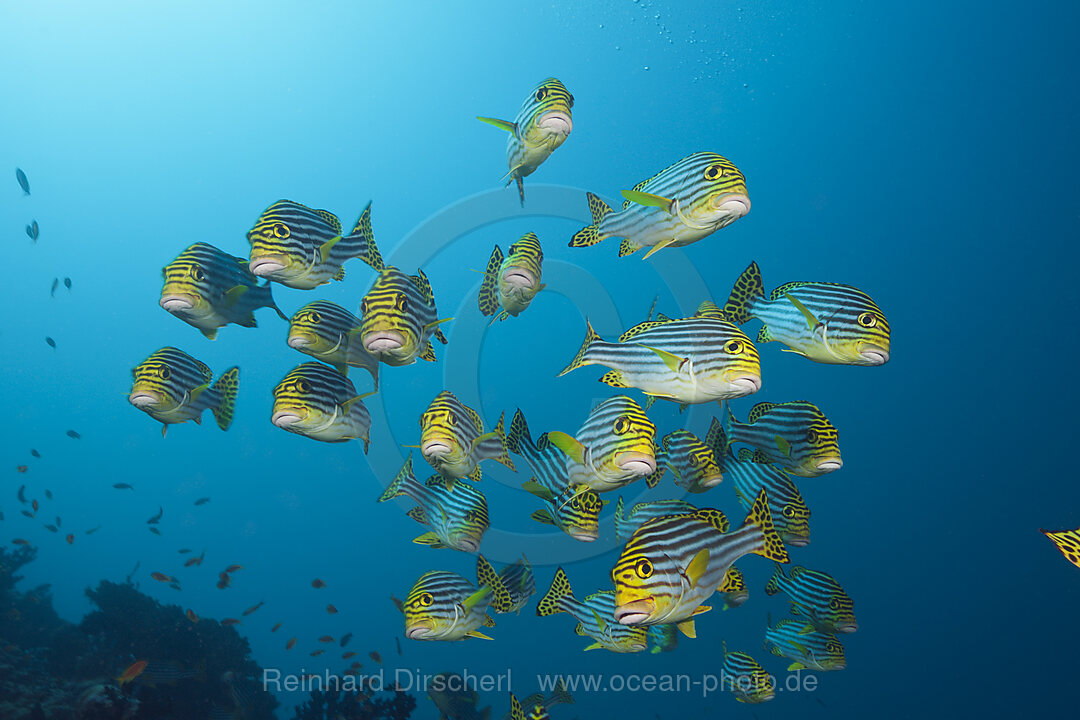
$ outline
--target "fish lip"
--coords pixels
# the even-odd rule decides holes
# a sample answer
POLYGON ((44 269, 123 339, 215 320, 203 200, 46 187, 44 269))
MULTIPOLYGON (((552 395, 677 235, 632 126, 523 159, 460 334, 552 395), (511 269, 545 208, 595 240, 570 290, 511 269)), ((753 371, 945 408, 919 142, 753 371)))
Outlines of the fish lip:
POLYGON ((617 622, 624 625, 633 625, 640 624, 649 619, 655 610, 655 602, 651 597, 616 606, 614 613, 614 617, 617 622))
POLYGON ((470 553, 476 552, 479 547, 479 542, 472 539, 467 539, 458 542, 459 550, 470 553))
POLYGON ((249 269, 255 276, 266 277, 282 270, 286 267, 285 263, 279 258, 275 256, 263 256, 250 258, 249 269))
POLYGON ((432 634, 433 630, 426 624, 415 624, 406 627, 405 634, 408 639, 423 639, 432 634))
POLYGON ((281 410, 275 411, 272 415, 271 422, 276 426, 283 428, 287 428, 300 422, 305 418, 297 411, 291 410, 281 410))
POLYGON ((784 540, 785 544, 795 547, 805 547, 809 545, 811 539, 807 536, 789 536, 784 540))
POLYGON ((720 484, 723 479, 723 475, 719 475, 712 477, 703 479, 698 482, 698 485, 702 488, 711 488, 716 486, 720 484))
POLYGON ((514 288, 519 289, 532 289, 536 283, 535 278, 531 272, 520 268, 510 268, 502 275, 502 280, 514 288))
POLYGON ((314 341, 308 336, 304 334, 297 334, 288 336, 287 344, 290 348, 299 349, 313 345, 314 341))
POLYGON ((753 394, 761 390, 762 384, 762 380, 760 376, 747 374, 736 377, 729 381, 730 385, 746 390, 745 395, 753 394))
POLYGON ((747 195, 740 193, 725 193, 717 196, 712 199, 713 210, 722 211, 728 216, 737 219, 742 217, 749 213, 751 206, 750 200, 747 195))
POLYGON ((837 632, 842 633, 852 633, 856 632, 858 628, 858 624, 855 622, 850 622, 852 623, 847 623, 837 626, 837 632))
POLYGON ((422 442, 421 447, 422 454, 425 458, 445 456, 451 452, 451 445, 447 442, 441 439, 436 439, 422 442))
POLYGON ((883 365, 889 362, 890 358, 890 354, 888 350, 875 345, 868 345, 860 349, 859 355, 871 365, 883 365))
POLYGON ((403 347, 404 343, 404 338, 400 333, 392 331, 373 331, 363 336, 362 343, 365 349, 371 354, 375 354, 397 350, 403 347))
POLYGON ((633 472, 641 476, 648 475, 656 471, 656 462, 655 457, 639 452, 624 452, 616 455, 615 459, 615 463, 620 469, 633 472))
POLYGON ((559 111, 554 111, 545 114, 538 119, 537 126, 546 130, 552 131, 563 136, 567 136, 572 132, 573 126, 572 118, 569 114, 559 111))
POLYGON ((587 542, 595 542, 598 538, 598 532, 594 533, 587 533, 580 532, 576 533, 569 533, 571 537, 578 541, 587 542))
POLYGON ((842 458, 836 457, 834 458, 828 458, 817 463, 816 469, 822 472, 832 472, 839 469, 843 466, 842 458))
POLYGON ((181 312, 191 310, 194 306, 194 302, 189 295, 175 294, 171 294, 160 297, 159 305, 165 310, 172 313, 181 312))
POLYGON ((143 391, 132 392, 129 397, 129 402, 134 406, 138 408, 143 408, 150 407, 160 402, 159 396, 155 393, 143 391))

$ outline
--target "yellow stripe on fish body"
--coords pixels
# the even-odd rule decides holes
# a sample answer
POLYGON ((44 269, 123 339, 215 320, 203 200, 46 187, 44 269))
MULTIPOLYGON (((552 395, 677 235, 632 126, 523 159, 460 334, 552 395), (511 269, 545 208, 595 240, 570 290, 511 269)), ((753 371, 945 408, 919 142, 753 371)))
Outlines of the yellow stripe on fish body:
POLYGON ((350 366, 366 369, 372 376, 376 390, 378 386, 378 359, 366 351, 360 341, 361 319, 334 303, 322 300, 306 304, 291 317, 287 342, 289 346, 332 366, 345 376, 350 366))
MULTIPOLYGON (((810 528, 809 524, 811 513, 797 487, 786 474, 771 464, 753 462, 753 452, 746 448, 741 448, 736 458, 729 455, 725 458, 724 470, 731 480, 740 504, 747 509, 762 490, 767 492, 775 527, 787 546, 805 547, 810 541, 810 528)), ((720 425, 714 418, 714 424, 720 425)))
POLYGON ((257 327, 254 310, 262 307, 273 308, 280 317, 285 318, 274 302, 269 283, 260 285, 257 278, 250 272, 247 260, 230 255, 209 244, 199 242, 186 249, 162 270, 164 280, 159 302, 162 308, 201 331, 208 339, 214 339, 219 328, 231 323, 246 327, 257 327))
POLYGON ((791 568, 790 573, 786 575, 781 565, 777 565, 774 574, 765 588, 766 594, 771 596, 783 591, 791 601, 791 613, 809 623, 812 628, 825 633, 854 633, 858 627, 853 608, 853 600, 833 577, 827 573, 798 566, 791 568))
POLYGON ((784 618, 773 627, 766 627, 765 647, 775 655, 794 660, 787 670, 810 669, 824 671, 843 670, 846 666, 844 647, 835 635, 816 631, 809 627, 803 622, 784 618))
POLYGON ((481 584, 478 589, 462 576, 446 571, 431 571, 421 576, 409 592, 403 604, 406 638, 421 640, 453 641, 471 637, 491 639, 476 629, 482 626, 494 626, 494 621, 486 614, 491 602, 492 587, 481 584))
POLYGON ((343 236, 340 220, 331 212, 311 208, 291 200, 279 200, 267 208, 259 217, 247 236, 251 249, 249 266, 252 273, 293 288, 308 289, 344 278, 343 263, 350 259, 359 258, 376 270, 383 269, 382 257, 375 243, 371 225, 371 203, 366 207, 351 232, 343 236))
POLYGON ((773 463, 791 474, 803 477, 816 477, 839 469, 843 464, 838 443, 838 431, 816 405, 807 401, 794 401, 783 403, 761 402, 752 407, 747 423, 738 423, 728 407, 727 443, 729 447, 735 443, 744 443, 754 448, 753 462, 773 463))
POLYGON ((373 393, 358 395, 351 381, 331 368, 318 362, 307 362, 296 367, 284 377, 273 390, 274 399, 271 422, 283 430, 324 442, 344 442, 355 439, 363 440, 365 453, 368 451, 371 416, 361 399, 373 393))
POLYGON ((409 365, 420 359, 434 362, 435 356, 430 340, 432 336, 444 344, 448 341, 438 326, 449 319, 438 319, 434 296, 429 281, 421 269, 415 277, 408 275, 393 266, 384 267, 372 287, 361 301, 362 319, 360 333, 362 348, 384 363, 393 366, 409 365))
POLYGON ((425 459, 441 475, 452 480, 466 477, 479 481, 482 475, 478 463, 486 459, 496 460, 512 470, 516 469, 506 449, 502 415, 492 432, 484 433, 482 420, 476 411, 460 402, 450 391, 442 391, 431 403, 421 416, 420 425, 422 430, 420 448, 425 459))
POLYGON ((615 342, 604 342, 587 321, 586 336, 578 353, 561 375, 583 366, 597 364, 612 368, 600 380, 613 387, 634 387, 651 396, 689 404, 728 400, 752 394, 762 387, 759 356, 754 344, 736 325, 714 317, 694 316, 686 319, 648 321, 628 330, 615 342))
POLYGON ((516 316, 526 309, 538 292, 545 287, 541 282, 543 254, 540 244, 535 234, 530 232, 513 244, 504 259, 501 249, 496 245, 487 266, 478 299, 479 307, 484 316, 494 316, 493 321, 502 320, 509 316, 516 316))
POLYGON ((890 357, 890 326, 877 304, 865 293, 851 286, 833 283, 809 282, 792 282, 779 286, 766 298, 761 272, 753 261, 738 279, 724 308, 724 312, 740 325, 755 317, 764 323, 758 337, 759 342, 780 341, 792 351, 819 363, 872 366, 886 364, 890 357))
POLYGON ((534 172, 565 140, 573 129, 571 110, 575 99, 557 78, 548 78, 536 86, 522 104, 513 122, 484 117, 477 118, 510 133, 507 143, 507 160, 509 168, 507 186, 512 181, 516 181, 522 206, 524 202, 523 178, 534 172))
POLYGON ((155 352, 133 369, 133 383, 129 398, 130 403, 163 424, 163 435, 168 425, 186 422, 190 420, 200 423, 203 410, 211 409, 220 428, 226 431, 231 423, 237 393, 239 372, 237 367, 230 368, 213 384, 213 374, 205 364, 175 347, 167 346, 155 352))
POLYGON ((382 502, 406 495, 418 503, 408 514, 413 519, 431 528, 432 532, 420 536, 413 541, 434 548, 449 548, 471 553, 478 551, 483 535, 490 525, 487 502, 483 493, 475 487, 465 483, 449 483, 440 476, 433 476, 422 484, 416 480, 412 468, 411 455, 378 501, 382 502))
POLYGON ((753 657, 746 653, 727 650, 725 642, 723 650, 722 676, 726 679, 722 690, 731 691, 739 703, 758 704, 774 699, 775 693, 773 678, 753 657))
POLYGON ((680 247, 696 242, 729 225, 749 212, 750 207, 745 178, 736 166, 723 156, 709 152, 696 152, 684 158, 623 194, 626 200, 621 210, 614 211, 598 197, 589 192, 587 197, 593 222, 575 234, 569 243, 571 247, 591 246, 607 238, 624 238, 619 252, 620 256, 630 255, 645 247, 651 248, 644 258, 665 247, 680 247))
POLYGON ((583 600, 576 599, 564 570, 559 567, 549 589, 537 604, 538 616, 548 616, 562 612, 566 612, 578 620, 577 634, 588 636, 596 642, 585 650, 602 648, 618 653, 634 653, 644 651, 648 646, 647 629, 642 626, 627 626, 614 621, 615 604, 614 593, 610 591, 591 594, 583 600))
POLYGON ((520 409, 515 412, 506 440, 508 451, 524 456, 535 476, 523 484, 523 488, 546 502, 550 508, 536 511, 530 516, 536 521, 555 526, 577 540, 588 542, 596 540, 599 535, 599 516, 604 504, 595 491, 576 488, 570 484, 564 454, 551 444, 546 433, 541 435, 534 443, 529 432, 525 417, 520 409))
POLYGON ((692 617, 708 609, 701 604, 725 583, 728 569, 742 556, 756 554, 787 563, 787 552, 773 527, 766 496, 762 492, 741 527, 733 532, 723 533, 718 511, 706 508, 694 514, 654 519, 641 526, 628 541, 611 573, 616 595, 616 619, 623 624, 646 624, 679 623, 682 631, 692 638, 695 634, 692 617))
POLYGON ((617 396, 602 402, 595 407, 574 438, 562 432, 552 432, 548 434, 549 441, 567 456, 565 461, 570 485, 583 485, 598 492, 614 490, 652 474, 657 470, 655 443, 656 428, 636 402, 625 396, 617 396))

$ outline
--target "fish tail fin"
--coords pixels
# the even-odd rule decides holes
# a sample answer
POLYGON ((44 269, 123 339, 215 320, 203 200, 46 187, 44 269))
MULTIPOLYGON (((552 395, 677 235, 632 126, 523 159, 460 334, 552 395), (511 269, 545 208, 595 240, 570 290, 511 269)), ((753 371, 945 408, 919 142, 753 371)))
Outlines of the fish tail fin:
POLYGON ((765 588, 765 593, 770 596, 774 596, 780 591, 779 582, 784 575, 783 568, 778 562, 775 566, 774 574, 772 575, 765 588))
POLYGON ((733 445, 736 441, 736 435, 739 424, 734 415, 729 404, 725 404, 726 414, 725 422, 720 429, 724 436, 724 444, 722 448, 723 453, 728 453, 733 445))
POLYGON ((239 368, 235 366, 225 372, 214 384, 212 388, 220 394, 220 400, 212 409, 213 414, 220 429, 227 430, 232 421, 239 384, 239 368))
POLYGON ((371 223, 371 203, 370 200, 350 233, 350 239, 363 239, 363 246, 357 256, 375 270, 381 272, 385 267, 381 253, 375 241, 371 223))
POLYGON ((515 466, 510 456, 508 448, 504 418, 506 413, 501 413, 493 433, 498 438, 500 451, 499 454, 491 458, 509 469, 516 472, 515 466))
POLYGON ((546 704, 549 708, 557 704, 575 704, 574 699, 568 690, 563 679, 560 678, 557 682, 555 688, 549 697, 546 704))
POLYGON ((627 520, 624 514, 624 501, 621 495, 618 499, 614 516, 614 525, 616 540, 620 542, 629 538, 629 534, 627 524, 627 520))
POLYGON ((787 550, 774 526, 768 503, 768 499, 764 488, 757 496, 742 526, 755 525, 761 530, 763 536, 762 547, 753 553, 769 558, 779 563, 786 563, 790 561, 787 550))
POLYGON ((477 580, 480 587, 486 586, 490 588, 492 597, 491 608, 497 613, 508 612, 512 606, 512 599, 501 578, 488 561, 482 555, 478 555, 477 564, 477 580))
POLYGON ((519 175, 515 177, 517 186, 519 193, 520 203, 521 207, 524 207, 525 201, 525 197, 523 183, 523 178, 519 175))
POLYGON ((508 451, 517 454, 521 454, 522 443, 532 444, 531 438, 525 417, 521 410, 517 409, 512 419, 509 431, 506 435, 505 444, 508 451))
POLYGON ((537 604, 537 615, 542 617, 564 612, 559 601, 566 598, 573 598, 572 588, 564 570, 559 567, 548 590, 537 604))
POLYGON ((740 325, 749 321, 751 317, 751 309, 755 301, 764 297, 764 289, 763 280, 757 263, 752 261, 739 277, 736 282, 723 309, 723 313, 736 325, 740 325))
POLYGON ((722 471, 725 469, 725 462, 729 445, 727 435, 723 426, 719 420, 714 416, 711 421, 710 426, 704 439, 704 443, 712 452, 715 460, 722 471))
POLYGON ((412 456, 410 455, 403 466, 376 502, 383 502, 400 496, 406 493, 406 486, 412 483, 415 479, 412 468, 412 456))
POLYGON ((588 359, 588 352, 593 342, 600 340, 600 336, 596 333, 588 319, 586 319, 587 327, 585 338, 578 352, 570 364, 560 372, 558 376, 565 375, 573 370, 588 364, 591 364, 588 359))
POLYGON ((595 245, 603 239, 599 233, 599 224, 605 217, 613 212, 611 207, 595 194, 588 192, 587 197, 592 223, 574 234, 569 243, 569 247, 585 247, 595 245))
POLYGON ((265 290, 266 294, 266 299, 265 306, 272 308, 277 313, 279 317, 289 323, 290 319, 289 316, 285 315, 274 299, 272 293, 272 283, 268 282, 262 286, 265 290))
POLYGON ((479 309, 484 316, 490 316, 496 313, 499 307, 497 292, 498 284, 498 273, 504 257, 500 247, 496 244, 486 267, 478 298, 479 309))

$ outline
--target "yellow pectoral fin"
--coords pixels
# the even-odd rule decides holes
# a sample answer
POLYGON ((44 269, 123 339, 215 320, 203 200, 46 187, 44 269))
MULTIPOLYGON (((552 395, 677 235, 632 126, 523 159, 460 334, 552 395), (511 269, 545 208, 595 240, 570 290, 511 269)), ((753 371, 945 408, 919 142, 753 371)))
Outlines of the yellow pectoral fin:
POLYGON ((690 638, 696 638, 696 634, 695 621, 691 618, 677 624, 678 629, 685 635, 690 638))
POLYGON ((689 582, 692 589, 696 587, 708 568, 710 553, 707 548, 702 548, 694 557, 685 570, 685 574, 689 582))
POLYGON ((236 285, 224 294, 225 307, 230 308, 237 303, 240 299, 247 291, 249 287, 242 285, 236 285))
POLYGON ((808 325, 808 328, 812 331, 819 325, 819 321, 807 307, 800 301, 789 293, 785 293, 784 297, 795 306, 804 317, 808 325))
POLYGON ((625 199, 644 206, 660 208, 670 213, 674 204, 673 200, 656 195, 639 191, 631 190, 625 190, 620 193, 625 199))
POLYGON ((189 395, 189 403, 193 404, 201 395, 205 391, 210 387, 210 383, 205 383, 197 387, 192 390, 189 395))
POLYGON ((676 238, 670 238, 654 245, 641 259, 648 259, 654 253, 671 245, 676 242, 676 238))
POLYGON ((779 435, 775 435, 775 441, 778 449, 787 457, 791 458, 791 445, 786 439, 779 435))
POLYGON ((689 362, 689 358, 679 356, 661 349, 645 345, 641 345, 656 354, 672 372, 679 373, 683 368, 685 364, 689 362))
POLYGON ((326 263, 333 248, 342 238, 338 236, 324 243, 319 247, 320 259, 322 263, 326 263))
POLYGON ((463 609, 467 612, 491 592, 492 588, 487 585, 485 585, 471 595, 462 602, 463 609))
POLYGON ((477 119, 493 126, 511 133, 514 133, 516 129, 516 124, 512 122, 498 119, 480 116, 477 116, 477 119))
POLYGON ((570 458, 580 464, 585 464, 585 454, 587 448, 575 438, 565 433, 558 431, 552 431, 547 434, 549 442, 570 458))
POLYGON ((596 642, 589 645, 584 648, 584 651, 596 650, 597 649, 601 649, 604 647, 600 643, 596 642))
POLYGON ((807 666, 799 662, 795 662, 789 665, 787 669, 789 672, 802 669, 807 669, 807 666))
POLYGON ((491 637, 474 630, 466 633, 466 637, 488 640, 494 640, 491 637))

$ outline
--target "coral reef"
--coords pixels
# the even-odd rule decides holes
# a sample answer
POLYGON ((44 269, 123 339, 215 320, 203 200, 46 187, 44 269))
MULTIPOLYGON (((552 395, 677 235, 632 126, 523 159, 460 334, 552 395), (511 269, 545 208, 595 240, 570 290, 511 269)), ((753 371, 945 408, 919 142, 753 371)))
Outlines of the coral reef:
POLYGON ((309 701, 297 708, 293 720, 404 720, 409 717, 416 706, 416 700, 412 695, 398 690, 385 692, 386 697, 372 696, 360 691, 346 692, 325 691, 313 690, 309 701))

